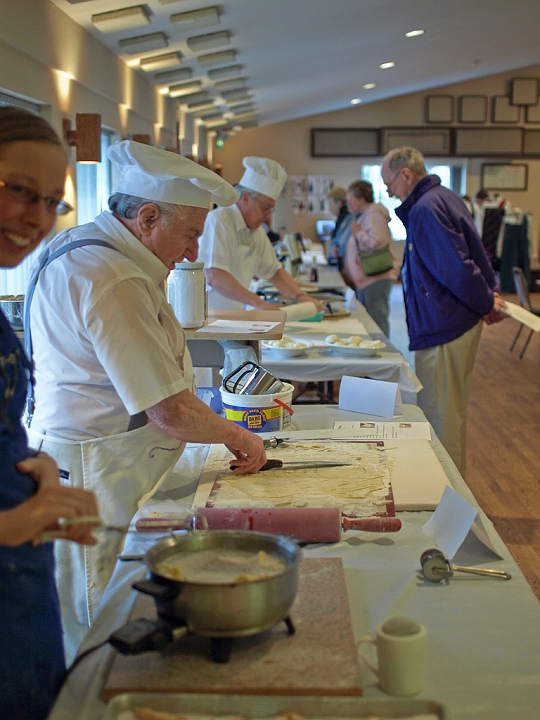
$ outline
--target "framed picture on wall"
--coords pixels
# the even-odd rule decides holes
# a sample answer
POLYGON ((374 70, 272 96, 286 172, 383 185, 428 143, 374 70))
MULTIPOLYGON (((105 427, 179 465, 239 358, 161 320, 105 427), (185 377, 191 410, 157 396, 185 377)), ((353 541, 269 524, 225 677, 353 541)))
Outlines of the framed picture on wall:
POLYGON ((460 123, 485 123, 487 119, 487 97, 482 95, 465 95, 459 97, 459 103, 458 118, 460 123))
POLYGON ((523 191, 527 190, 528 174, 528 164, 496 163, 486 163, 482 165, 481 187, 487 190, 500 190, 523 191))
POLYGON ((540 123, 540 102, 536 105, 527 106, 525 110, 526 122, 529 123, 540 123))
POLYGON ((519 119, 520 107, 515 105, 511 105, 509 96, 494 96, 492 100, 492 123, 517 123, 519 119))
POLYGON ((535 77, 530 77, 526 78, 513 78, 511 81, 511 105, 535 105, 538 103, 539 91, 539 79, 535 77))
POLYGON ((426 123, 445 123, 447 124, 453 122, 454 110, 454 100, 453 96, 447 95, 433 95, 429 96, 426 96, 426 123))

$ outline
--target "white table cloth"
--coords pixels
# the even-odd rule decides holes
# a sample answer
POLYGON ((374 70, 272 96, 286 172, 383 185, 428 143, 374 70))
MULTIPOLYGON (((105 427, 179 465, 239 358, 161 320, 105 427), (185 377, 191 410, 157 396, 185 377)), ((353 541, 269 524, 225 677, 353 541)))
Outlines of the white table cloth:
MULTIPOLYGON (((418 697, 438 701, 445 707, 447 720, 538 720, 540 705, 540 605, 519 569, 487 518, 481 515, 492 542, 504 560, 499 559, 473 536, 469 536, 455 558, 455 563, 503 569, 513 574, 510 582, 457 573, 448 584, 431 584, 419 575, 421 553, 434 544, 421 528, 432 514, 428 512, 399 513, 404 525, 400 533, 383 535, 350 531, 335 545, 313 545, 303 549, 306 557, 341 557, 344 565, 355 640, 372 633, 379 623, 396 614, 405 614, 421 621, 428 630, 427 661, 424 689, 418 697)), ((101 720, 106 708, 101 692, 114 652, 108 645, 83 660, 67 682, 48 720, 101 720)), ((125 622, 136 595, 130 584, 146 575, 146 568, 139 563, 119 562, 103 599, 102 608, 83 645, 83 649, 97 644, 125 622)), ((208 448, 194 445, 187 448, 177 467, 177 472, 161 491, 162 498, 171 498, 181 506, 189 507, 208 448)), ((331 406, 298 407, 294 417, 298 429, 332 428, 335 419, 360 420, 378 419, 340 411, 331 406)), ((454 488, 471 504, 477 504, 440 442, 433 437, 433 446, 454 488)), ((387 697, 379 690, 375 676, 361 662, 365 697, 387 697)), ((125 552, 137 552, 156 541, 133 534, 127 536, 125 552)), ((404 420, 424 420, 423 414, 416 406, 405 406, 404 420)), ((368 653, 373 648, 363 646, 362 651, 368 653)))

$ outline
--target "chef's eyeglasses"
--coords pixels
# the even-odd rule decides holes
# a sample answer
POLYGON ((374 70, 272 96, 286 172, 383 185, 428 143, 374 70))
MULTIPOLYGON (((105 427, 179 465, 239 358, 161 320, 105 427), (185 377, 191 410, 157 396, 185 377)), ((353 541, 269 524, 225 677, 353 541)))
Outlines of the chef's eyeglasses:
POLYGON ((263 211, 265 215, 271 213, 275 212, 275 206, 270 206, 270 207, 264 204, 260 201, 258 197, 256 197, 255 200, 259 204, 263 211))
POLYGON ((13 184, 0 180, 0 187, 6 190, 13 200, 25 204, 29 205, 37 203, 39 200, 43 200, 47 211, 55 215, 62 215, 66 214, 74 209, 70 204, 63 200, 53 197, 46 197, 23 185, 17 184, 13 184))

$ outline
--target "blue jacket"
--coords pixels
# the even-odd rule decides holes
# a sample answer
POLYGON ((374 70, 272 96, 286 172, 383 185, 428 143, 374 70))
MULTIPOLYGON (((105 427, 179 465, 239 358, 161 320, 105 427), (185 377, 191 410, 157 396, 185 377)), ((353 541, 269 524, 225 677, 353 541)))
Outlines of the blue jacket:
POLYGON ((453 192, 441 186, 439 176, 427 175, 418 182, 410 195, 396 211, 407 231, 407 237, 402 270, 402 277, 411 350, 417 350, 447 343, 459 337, 477 324, 481 318, 492 310, 494 302, 494 291, 499 291, 497 282, 470 213, 461 199, 453 192))

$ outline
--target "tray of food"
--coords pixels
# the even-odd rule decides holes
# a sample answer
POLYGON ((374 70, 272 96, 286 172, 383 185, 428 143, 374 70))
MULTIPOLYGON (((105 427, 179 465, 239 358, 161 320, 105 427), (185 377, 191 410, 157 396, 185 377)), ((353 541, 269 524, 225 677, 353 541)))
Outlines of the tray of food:
POLYGON ((331 334, 325 338, 326 346, 334 352, 338 354, 347 356, 366 357, 373 356, 386 347, 385 343, 379 340, 367 340, 359 336, 351 336, 347 339, 341 338, 335 334, 331 334))
POLYGON ((199 694, 125 693, 112 698, 103 720, 354 720, 362 719, 371 720, 442 720, 445 716, 442 706, 435 701, 404 698, 382 698, 286 696, 199 694))
POLYGON ((261 344, 263 348, 273 353, 276 357, 285 358, 290 358, 303 355, 307 350, 313 347, 313 342, 305 340, 303 341, 298 341, 288 336, 284 336, 278 340, 263 341, 261 344))

